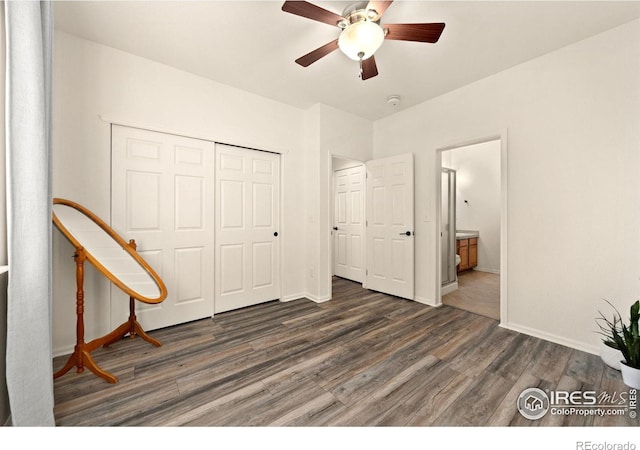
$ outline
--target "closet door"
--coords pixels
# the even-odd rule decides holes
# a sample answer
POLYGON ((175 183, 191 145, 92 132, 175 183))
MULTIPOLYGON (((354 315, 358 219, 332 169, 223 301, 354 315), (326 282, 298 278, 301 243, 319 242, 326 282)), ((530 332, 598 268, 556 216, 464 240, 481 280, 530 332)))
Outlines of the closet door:
POLYGON ((216 290, 214 311, 218 313, 273 300, 279 298, 279 238, 280 160, 279 155, 220 144, 216 144, 216 211, 215 280, 216 290))
MULTIPOLYGON (((145 329, 150 330, 212 316, 214 299, 213 273, 214 249, 214 159, 215 145, 211 142, 156 132, 113 125, 112 133, 112 228, 127 240, 135 239, 140 254, 162 278, 167 287, 168 296, 162 303, 155 305, 136 303, 137 318, 145 329)), ((115 328, 128 318, 128 297, 116 287, 111 286, 111 327, 115 328)))

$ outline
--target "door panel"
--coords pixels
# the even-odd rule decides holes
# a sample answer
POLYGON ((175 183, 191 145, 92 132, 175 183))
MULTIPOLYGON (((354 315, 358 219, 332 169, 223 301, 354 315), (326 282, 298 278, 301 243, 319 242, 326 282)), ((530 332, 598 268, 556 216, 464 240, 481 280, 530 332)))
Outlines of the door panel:
POLYGON ((216 297, 214 311, 218 313, 273 300, 279 298, 279 237, 275 235, 279 230, 280 169, 279 155, 220 144, 216 144, 217 165, 216 170, 216 250, 215 261, 216 297))
POLYGON ((407 154, 366 162, 367 176, 367 210, 366 245, 367 269, 365 286, 370 289, 410 299, 414 299, 414 215, 413 154, 407 154))
MULTIPOLYGON (((206 200, 214 197, 214 143, 162 133, 114 125, 112 129, 112 227, 126 239, 135 239, 139 253, 158 273, 166 285, 168 292, 167 298, 158 305, 136 304, 138 319, 146 330, 150 330, 211 316, 213 312, 214 289, 213 282, 213 266, 214 206, 206 200)), ((116 327, 128 318, 128 297, 113 285, 111 291, 111 326, 116 327)))
POLYGON ((338 170, 334 172, 334 256, 334 275, 362 283, 364 279, 363 258, 363 250, 362 243, 364 231, 363 214, 364 204, 365 174, 364 165, 351 168, 338 170))

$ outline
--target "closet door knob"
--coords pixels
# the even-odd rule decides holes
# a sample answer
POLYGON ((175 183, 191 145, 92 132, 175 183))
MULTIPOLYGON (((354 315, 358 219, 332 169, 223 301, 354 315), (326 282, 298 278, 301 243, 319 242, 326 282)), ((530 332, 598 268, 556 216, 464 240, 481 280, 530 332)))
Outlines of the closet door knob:
POLYGON ((333 230, 337 231, 338 229, 339 228, 334 226, 333 229, 333 230))
POLYGON ((276 238, 278 236, 278 232, 274 232, 273 236, 274 235, 276 238))
POLYGON ((411 234, 411 231, 405 231, 407 232, 399 233, 399 235, 402 235, 411 236, 412 232, 411 234))

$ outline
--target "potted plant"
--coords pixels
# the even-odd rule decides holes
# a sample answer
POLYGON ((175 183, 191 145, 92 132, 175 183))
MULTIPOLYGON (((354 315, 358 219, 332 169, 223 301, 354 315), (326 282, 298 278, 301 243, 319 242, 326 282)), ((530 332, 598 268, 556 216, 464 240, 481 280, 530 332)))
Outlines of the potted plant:
POLYGON ((600 312, 600 316, 597 320, 601 333, 606 338, 602 340, 606 346, 618 350, 622 353, 623 359, 620 366, 624 383, 630 387, 640 389, 640 334, 639 330, 640 312, 640 301, 636 301, 630 308, 630 315, 629 322, 625 323, 617 309, 608 302, 614 309, 613 319, 609 319, 600 312))

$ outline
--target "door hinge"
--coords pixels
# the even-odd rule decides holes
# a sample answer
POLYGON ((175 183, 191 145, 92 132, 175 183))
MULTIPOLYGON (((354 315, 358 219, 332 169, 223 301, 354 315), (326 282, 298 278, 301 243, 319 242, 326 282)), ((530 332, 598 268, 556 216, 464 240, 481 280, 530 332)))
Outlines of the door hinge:
POLYGON ((365 270, 366 273, 365 273, 368 277, 368 269, 365 270))
POLYGON ((365 226, 368 226, 368 220, 365 221, 365 226))

